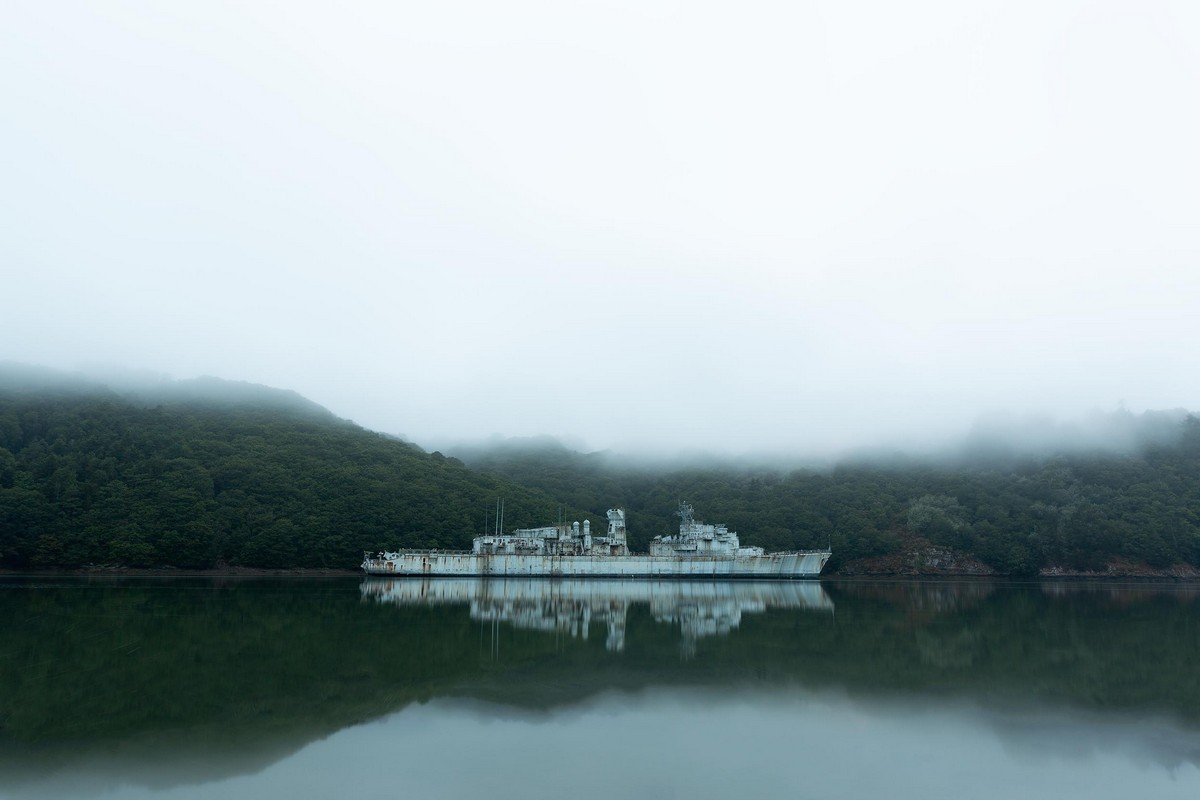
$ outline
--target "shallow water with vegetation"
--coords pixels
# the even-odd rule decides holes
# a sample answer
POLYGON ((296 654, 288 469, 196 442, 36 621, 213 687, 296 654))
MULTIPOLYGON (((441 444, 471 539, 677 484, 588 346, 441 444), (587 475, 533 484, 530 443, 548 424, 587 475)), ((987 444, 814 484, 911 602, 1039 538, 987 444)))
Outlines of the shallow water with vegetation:
POLYGON ((753 583, 195 578, 13 578, 0 579, 0 797, 143 798, 394 796, 590 797, 867 796, 1196 797, 1200 792, 1200 589, 1183 585, 962 582, 833 582, 753 583))

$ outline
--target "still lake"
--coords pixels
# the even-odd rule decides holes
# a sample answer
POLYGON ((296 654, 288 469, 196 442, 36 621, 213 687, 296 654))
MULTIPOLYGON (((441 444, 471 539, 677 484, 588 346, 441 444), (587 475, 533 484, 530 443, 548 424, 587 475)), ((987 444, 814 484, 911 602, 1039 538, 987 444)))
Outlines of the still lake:
POLYGON ((668 798, 805 797, 823 798, 1200 797, 1200 587, 1177 585, 965 582, 811 582, 767 583, 189 578, 10 578, 0 579, 0 798, 398 798, 668 798))

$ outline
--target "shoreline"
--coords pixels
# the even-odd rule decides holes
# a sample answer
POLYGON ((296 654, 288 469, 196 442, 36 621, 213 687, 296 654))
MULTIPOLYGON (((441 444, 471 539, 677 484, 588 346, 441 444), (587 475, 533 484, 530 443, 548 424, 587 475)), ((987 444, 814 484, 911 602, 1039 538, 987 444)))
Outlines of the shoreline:
MULTIPOLYGON (((1051 572, 1035 575, 1018 575, 941 572, 920 573, 899 571, 893 573, 875 572, 868 574, 858 573, 844 574, 832 573, 806 580, 866 583, 879 582, 902 582, 1055 583, 1114 583, 1200 585, 1200 576, 1167 572, 1148 574, 1144 572, 1117 573, 1051 572)), ((53 568, 20 570, 0 567, 0 578, 90 577, 107 578, 125 577, 132 578, 274 578, 307 579, 367 577, 360 569, 310 568, 275 569, 233 566, 226 566, 206 570, 163 567, 151 568, 113 567, 69 569, 53 568)))
POLYGON ((129 567, 60 568, 24 569, 0 568, 0 578, 7 577, 220 577, 288 577, 295 578, 354 577, 363 575, 361 569, 302 568, 277 569, 231 566, 208 569, 192 569, 165 567, 137 568, 129 567))

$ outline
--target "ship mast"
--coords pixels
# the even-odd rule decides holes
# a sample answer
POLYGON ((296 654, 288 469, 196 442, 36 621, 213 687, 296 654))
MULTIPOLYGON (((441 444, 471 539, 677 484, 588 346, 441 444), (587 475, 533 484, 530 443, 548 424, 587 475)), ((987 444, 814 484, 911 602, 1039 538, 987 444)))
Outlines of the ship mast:
POLYGON ((690 503, 686 501, 680 501, 677 514, 681 519, 681 529, 690 528, 694 520, 694 510, 690 503))

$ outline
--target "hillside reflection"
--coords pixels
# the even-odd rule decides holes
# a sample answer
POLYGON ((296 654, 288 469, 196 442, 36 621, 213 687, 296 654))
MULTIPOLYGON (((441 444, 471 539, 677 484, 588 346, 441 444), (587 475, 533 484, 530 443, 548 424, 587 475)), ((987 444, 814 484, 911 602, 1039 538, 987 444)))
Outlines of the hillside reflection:
MULTIPOLYGON (((809 701, 830 704, 828 713, 881 721, 880 743, 894 739, 893 718, 909 727, 921 715, 946 713, 981 743, 998 737, 1011 752, 1044 753, 1050 741, 1111 750, 1131 736, 1145 745, 1129 757, 1193 769, 1200 760, 1200 685, 1194 674, 1200 659, 1196 588, 1178 585, 951 582, 706 583, 702 582, 293 579, 101 579, 0 577, 0 618, 7 620, 0 655, 0 798, 31 796, 95 796, 125 785, 172 787, 261 772, 334 735, 352 736, 368 722, 393 718, 396 736, 420 718, 420 737, 460 702, 476 709, 438 747, 477 735, 471 726, 512 721, 514 741, 528 740, 523 725, 580 719, 579 738, 592 739, 599 723, 585 709, 612 709, 637 724, 682 709, 681 731, 702 723, 718 730, 757 731, 778 707, 801 714, 809 701), (718 704, 747 696, 758 711, 746 718, 740 699, 718 714, 718 704), (1109 730, 1103 740, 1080 731, 1109 730)), ((813 719, 813 743, 832 719, 813 719)), ((801 720, 778 718, 781 731, 801 720)))
POLYGON ((681 648, 685 656, 695 655, 697 641, 705 637, 727 635, 740 626, 743 614, 760 614, 772 609, 833 613, 834 603, 818 582, 715 582, 505 579, 500 580, 367 578, 360 587, 364 599, 403 606, 468 605, 471 620, 483 623, 505 623, 520 629, 587 639, 594 621, 607 626, 606 649, 611 652, 625 651, 628 612, 633 604, 647 605, 655 622, 679 628, 682 638, 681 648))

